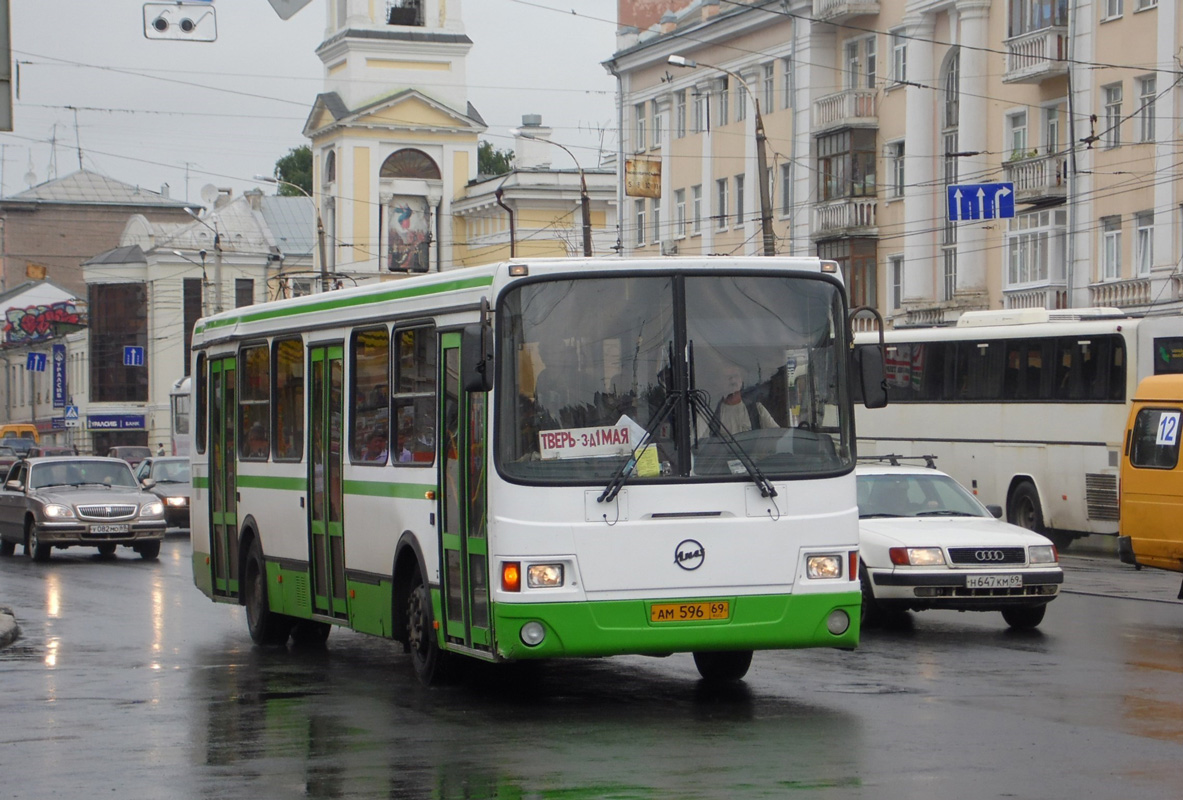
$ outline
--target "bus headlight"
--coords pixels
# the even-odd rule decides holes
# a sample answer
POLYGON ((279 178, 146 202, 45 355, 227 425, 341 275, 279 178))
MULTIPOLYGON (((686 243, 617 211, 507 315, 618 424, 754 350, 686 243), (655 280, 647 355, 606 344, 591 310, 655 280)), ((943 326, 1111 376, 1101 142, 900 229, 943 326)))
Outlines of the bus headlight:
POLYGON ((807 557, 806 564, 808 577, 812 579, 828 579, 841 578, 843 574, 842 565, 843 559, 841 555, 831 554, 827 555, 816 555, 807 557))
POLYGON ((530 564, 527 571, 527 585, 531 588, 546 588, 562 586, 564 581, 564 570, 562 564, 530 564))

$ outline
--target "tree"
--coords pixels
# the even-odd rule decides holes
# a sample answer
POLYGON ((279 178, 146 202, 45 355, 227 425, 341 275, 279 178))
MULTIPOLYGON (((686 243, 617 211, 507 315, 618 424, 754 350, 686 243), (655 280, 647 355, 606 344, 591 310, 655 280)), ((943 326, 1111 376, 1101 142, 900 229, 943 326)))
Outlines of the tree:
POLYGON ((511 171, 514 154, 512 150, 496 150, 489 141, 481 141, 478 145, 478 174, 486 176, 502 175, 511 171))
MULTIPOLYGON (((292 149, 275 163, 274 174, 277 178, 303 188, 310 197, 312 193, 312 153, 309 145, 302 145, 292 149)), ((290 186, 279 184, 277 192, 278 196, 301 196, 302 193, 290 186)))

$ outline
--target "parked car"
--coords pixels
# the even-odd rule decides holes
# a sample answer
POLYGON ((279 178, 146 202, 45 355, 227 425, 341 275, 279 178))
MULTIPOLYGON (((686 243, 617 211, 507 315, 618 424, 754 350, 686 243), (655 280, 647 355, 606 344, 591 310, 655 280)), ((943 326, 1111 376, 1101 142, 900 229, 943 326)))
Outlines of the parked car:
POLYGON ((104 557, 114 555, 117 545, 130 546, 145 559, 156 559, 166 527, 163 502, 139 485, 126 462, 118 459, 95 457, 49 457, 16 461, 0 491, 0 556, 12 556, 18 543, 22 545, 26 556, 35 561, 48 561, 52 548, 79 546, 96 547, 104 557))
POLYGON ((150 482, 150 491, 164 503, 168 527, 189 529, 190 523, 190 502, 192 491, 189 459, 185 457, 155 456, 143 460, 135 470, 135 476, 140 483, 150 482))
POLYGON ((55 456, 69 456, 78 455, 77 449, 70 446, 42 445, 35 445, 29 449, 25 457, 29 458, 55 456))
POLYGON ((934 467, 904 465, 897 463, 860 463, 856 468, 860 531, 860 577, 862 584, 864 625, 899 620, 907 610, 952 609, 963 611, 1000 611, 1007 625, 1026 630, 1040 625, 1049 602, 1056 598, 1064 578, 1055 546, 1047 537, 998 519, 1003 511, 997 506, 988 509, 954 479, 934 467))
POLYGON ((152 455, 150 448, 143 446, 114 446, 109 449, 106 456, 110 458, 118 458, 127 462, 134 469, 144 459, 152 455))
POLYGON ((10 447, 6 446, 0 446, 0 478, 6 477, 8 472, 11 467, 20 457, 18 453, 10 447))

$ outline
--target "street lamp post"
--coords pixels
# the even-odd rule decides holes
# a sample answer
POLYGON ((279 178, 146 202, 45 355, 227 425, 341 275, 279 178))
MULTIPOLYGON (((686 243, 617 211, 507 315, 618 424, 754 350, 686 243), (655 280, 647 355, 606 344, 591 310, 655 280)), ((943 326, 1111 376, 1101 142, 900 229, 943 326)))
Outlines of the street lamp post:
POLYGON ((254 176, 255 180, 292 187, 313 201, 316 217, 319 266, 322 292, 328 292, 330 285, 325 250, 325 232, 319 208, 314 198, 301 186, 279 178, 260 174, 254 176))
POLYGON ((571 156, 576 165, 579 174, 582 222, 583 256, 588 257, 592 256, 592 232, 590 216, 590 202, 584 170, 575 156, 566 146, 554 141, 536 136, 519 128, 510 129, 510 134, 524 138, 544 142, 558 147, 571 156))
POLYGON ((771 201, 769 190, 767 170, 766 137, 758 98, 741 75, 731 70, 714 65, 694 61, 679 55, 672 55, 667 59, 670 65, 687 68, 707 67, 725 73, 735 78, 753 101, 759 194, 761 211, 761 222, 764 256, 775 256, 775 238, 772 228, 771 201))

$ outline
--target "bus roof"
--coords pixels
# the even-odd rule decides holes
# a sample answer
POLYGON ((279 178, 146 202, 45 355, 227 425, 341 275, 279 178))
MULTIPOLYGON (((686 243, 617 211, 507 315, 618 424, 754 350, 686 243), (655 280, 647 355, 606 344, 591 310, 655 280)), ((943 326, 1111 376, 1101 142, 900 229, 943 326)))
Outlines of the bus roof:
POLYGON ((1022 309, 978 310, 966 311, 957 320, 956 327, 975 327, 1001 325, 1013 325, 1068 321, 1077 321, 1099 319, 1126 318, 1128 314, 1120 309, 1108 307, 1090 307, 1086 308, 1062 309, 1028 308, 1022 309))
POLYGON ((1183 374, 1160 374, 1146 377, 1140 381, 1133 399, 1136 402, 1170 402, 1177 403, 1183 400, 1183 374))

